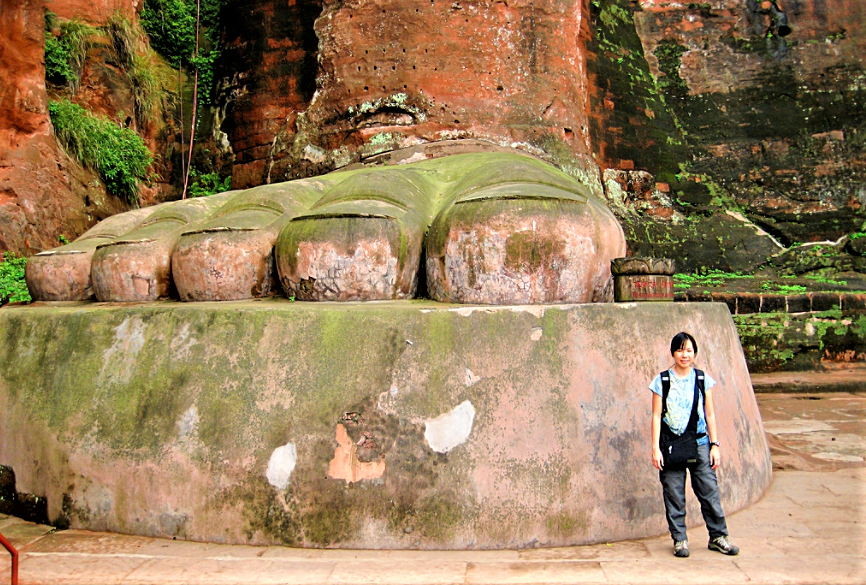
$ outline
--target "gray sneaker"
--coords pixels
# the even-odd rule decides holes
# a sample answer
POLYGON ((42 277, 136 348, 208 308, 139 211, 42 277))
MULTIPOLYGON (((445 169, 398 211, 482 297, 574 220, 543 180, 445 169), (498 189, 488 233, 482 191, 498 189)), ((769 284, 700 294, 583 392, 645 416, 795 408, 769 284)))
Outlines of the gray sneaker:
POLYGON ((708 549, 720 552, 720 553, 728 555, 737 555, 739 552, 739 548, 732 543, 730 541, 727 536, 719 536, 709 541, 708 545, 708 549))
POLYGON ((677 557, 689 557, 690 553, 687 540, 680 541, 674 541, 674 555, 677 557))

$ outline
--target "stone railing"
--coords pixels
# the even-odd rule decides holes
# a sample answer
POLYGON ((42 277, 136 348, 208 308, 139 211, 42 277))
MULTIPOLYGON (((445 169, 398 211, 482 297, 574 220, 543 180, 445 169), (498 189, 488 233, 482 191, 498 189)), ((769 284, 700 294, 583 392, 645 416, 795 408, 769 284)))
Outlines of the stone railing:
POLYGON ((736 293, 718 292, 708 293, 691 291, 679 292, 674 295, 675 302, 719 302, 726 303, 732 315, 739 315, 759 313, 807 313, 833 310, 850 311, 866 311, 866 294, 819 292, 791 295, 752 293, 736 293))
POLYGON ((780 371, 819 370, 866 364, 866 294, 818 292, 792 295, 747 293, 735 293, 686 291, 675 295, 675 302, 717 302, 727 304, 737 328, 749 368, 752 373, 780 371))

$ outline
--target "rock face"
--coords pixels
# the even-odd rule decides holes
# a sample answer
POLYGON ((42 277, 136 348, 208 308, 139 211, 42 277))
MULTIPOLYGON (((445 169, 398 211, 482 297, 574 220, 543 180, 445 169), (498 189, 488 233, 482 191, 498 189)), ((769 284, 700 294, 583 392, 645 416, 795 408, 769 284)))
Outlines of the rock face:
POLYGON ((415 6, 386 1, 298 3, 287 9, 262 0, 249 4, 250 21, 264 25, 237 36, 239 25, 229 25, 236 46, 255 49, 227 84, 229 139, 243 161, 234 174, 244 185, 317 174, 396 148, 438 139, 479 138, 528 150, 550 160, 627 208, 618 216, 635 253, 674 256, 685 271, 703 267, 751 271, 792 243, 838 237, 858 231, 864 222, 863 160, 864 91, 862 87, 863 12, 854 0, 829 4, 811 0, 784 3, 792 33, 785 37, 763 37, 767 16, 750 12, 745 2, 729 0, 703 5, 654 1, 601 0, 597 2, 434 3, 415 6), (278 36, 265 47, 257 35, 261 29, 278 36), (321 63, 312 95, 312 55, 321 63), (287 31, 280 15, 294 18, 297 27, 287 31), (609 172, 622 178, 611 193, 609 172), (711 247, 704 235, 721 230, 711 247), (726 217, 727 210, 739 213, 741 221, 726 217), (596 161, 605 173, 600 181, 596 161), (290 89, 273 92, 278 84, 290 89))
POLYGON ((521 164, 498 162, 477 167, 461 178, 449 203, 439 214, 431 226, 427 242, 427 282, 431 298, 442 301, 496 304, 523 304, 568 302, 611 301, 610 261, 625 250, 620 228, 614 217, 604 205, 589 193, 589 189, 563 174, 556 175, 528 162, 521 164))
MULTIPOLYGON (((1 20, 4 32, 0 41, 0 74, 4 80, 0 92, 0 251, 10 250, 26 256, 55 247, 61 235, 71 240, 81 235, 100 220, 130 209, 129 203, 107 192, 95 174, 82 168, 58 146, 48 113, 49 90, 46 86, 44 65, 45 13, 47 9, 63 19, 79 19, 93 26, 101 26, 116 12, 133 19, 139 3, 128 0, 105 0, 97 2, 82 2, 75 0, 56 0, 48 2, 28 2, 14 0, 4 4, 1 20)), ((115 118, 120 111, 132 112, 134 108, 125 74, 113 62, 116 58, 107 38, 101 38, 88 56, 76 100, 97 112, 115 118)), ((144 189, 142 201, 150 204, 163 200, 167 193, 165 184, 144 189)), ((153 149, 159 150, 156 124, 140 130, 153 149)), ((170 166, 163 165, 159 171, 170 170, 170 166)))
MULTIPOLYGON (((19 490, 47 497, 48 518, 76 528, 195 540, 316 547, 417 549, 517 548, 603 542, 661 534, 666 531, 657 474, 647 453, 650 440, 648 380, 670 364, 669 339, 679 328, 695 332, 701 349, 699 365, 721 382, 714 394, 720 437, 735 445, 722 462, 722 502, 729 515, 758 500, 771 480, 770 454, 737 334, 724 303, 664 303, 455 308, 427 301, 354 304, 313 304, 274 299, 260 302, 10 307, 0 312, 0 459, 15 470, 19 490), (53 368, 43 367, 49 353, 53 368)), ((699 522, 697 501, 690 501, 688 518, 699 522)))
POLYGON ((863 188, 866 153, 863 146, 865 92, 863 88, 864 14, 859 2, 845 1, 829 3, 810 0, 783 3, 793 31, 786 37, 764 37, 760 15, 749 13, 746 2, 726 1, 698 5, 645 0, 632 16, 626 2, 600 2, 593 15, 595 56, 589 61, 590 74, 606 78, 606 93, 592 96, 592 111, 600 122, 592 126, 595 149, 605 154, 600 164, 624 170, 643 169, 655 174, 654 196, 641 196, 642 187, 629 192, 636 203, 629 214, 620 214, 632 250, 656 255, 673 254, 680 268, 688 271, 703 267, 751 271, 782 250, 769 236, 785 247, 801 242, 835 239, 863 229, 866 192, 863 188), (733 210, 753 225, 731 231, 736 224, 720 215, 733 210), (646 203, 660 197, 670 200, 675 214, 662 213, 666 206, 646 203), (677 127, 665 137, 664 128, 672 115, 677 127), (722 239, 707 249, 709 232, 715 232, 722 239))
POLYGON ((307 109, 316 87, 318 41, 312 25, 321 12, 321 0, 300 0, 291 2, 231 2, 225 7, 223 13, 225 48, 218 67, 224 99, 228 104, 221 130, 226 133, 235 157, 232 173, 232 185, 236 188, 244 188, 327 172, 314 161, 304 161, 306 169, 303 173, 292 167, 299 157, 290 158, 298 132, 298 115, 307 109))
MULTIPOLYGON (((581 177, 597 183, 597 173, 591 160, 586 115, 586 80, 582 47, 586 15, 583 2, 525 1, 493 4, 440 2, 410 4, 386 0, 323 2, 313 30, 318 42, 319 69, 315 97, 309 99, 310 55, 317 45, 303 41, 316 2, 299 2, 286 9, 271 0, 250 2, 251 22, 261 22, 269 33, 267 49, 253 36, 242 40, 260 49, 260 55, 245 62, 227 85, 238 98, 229 107, 229 137, 244 166, 235 175, 244 186, 255 175, 264 175, 271 181, 317 173, 384 151, 442 139, 481 138, 505 145, 517 145, 572 169, 581 177), (282 19, 294 15, 291 32, 280 28, 282 19), (265 174, 263 166, 272 160, 275 167, 265 174), (280 83, 278 94, 264 93, 280 83)), ((230 25, 229 40, 238 26, 230 25)), ((261 28, 246 33, 260 35, 261 28)))
MULTIPOLYGON (((413 5, 387 0, 300 0, 289 4, 258 0, 228 4, 222 16, 224 54, 217 66, 219 104, 203 121, 221 160, 234 160, 233 179, 236 189, 318 175, 394 150, 435 141, 473 138, 530 152, 557 165, 614 204, 633 253, 674 256, 684 272, 700 268, 751 271, 794 243, 831 239, 858 232, 866 219, 864 190, 866 101, 862 87, 863 11, 858 1, 797 0, 783 3, 791 30, 788 36, 764 36, 769 16, 751 12, 747 2, 677 3, 658 0, 600 0, 592 2, 435 2, 413 5)), ((23 65, 40 61, 42 36, 34 16, 25 35, 23 13, 32 6, 12 3, 20 8, 5 11, 8 79, 3 118, 9 132, 2 158, 6 175, 5 225, 14 226, 0 235, 7 247, 24 251, 46 249, 60 233, 74 236, 119 208, 57 151, 45 123, 42 75, 23 65), (52 198, 37 192, 34 185, 44 185, 52 198)), ((107 112, 129 109, 120 92, 109 89, 120 79, 104 46, 86 71, 82 99, 107 112)), ((139 6, 126 0, 107 0, 86 5, 73 0, 55 0, 47 6, 61 17, 79 17, 99 25, 116 9, 133 17, 139 6)), ((177 180, 176 147, 156 141, 156 128, 139 128, 160 156, 156 169, 166 181, 177 180)), ((169 187, 164 183, 144 195, 147 203, 163 200, 169 187)))
POLYGON ((88 215, 91 197, 96 201, 102 198, 100 191, 89 187, 92 175, 81 170, 59 150, 53 136, 48 114, 44 69, 42 63, 44 36, 44 15, 42 4, 14 0, 4 4, 0 17, 0 24, 4 32, 0 41, 0 76, 4 81, 0 86, 0 250, 10 250, 27 255, 31 252, 56 247, 60 234, 75 238, 96 221, 88 215))
POLYGON ((91 268, 94 254, 99 245, 110 242, 131 231, 142 223, 158 208, 150 207, 116 215, 106 219, 89 230, 73 243, 63 247, 38 253, 29 259, 26 268, 27 284, 33 298, 48 301, 72 301, 87 300, 94 297, 91 268))

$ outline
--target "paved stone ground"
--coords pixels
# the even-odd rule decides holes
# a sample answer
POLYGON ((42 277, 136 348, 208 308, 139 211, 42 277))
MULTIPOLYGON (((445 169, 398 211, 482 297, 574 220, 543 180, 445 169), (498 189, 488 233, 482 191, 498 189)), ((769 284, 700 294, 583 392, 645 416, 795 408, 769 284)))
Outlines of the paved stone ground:
MULTIPOLYGON (((378 584, 548 584, 571 583, 604 584, 691 584, 778 583, 839 585, 866 584, 866 399, 866 393, 837 392, 824 394, 761 394, 757 395, 773 450, 775 479, 761 502, 728 518, 732 538, 742 549, 740 556, 728 557, 706 550, 704 528, 690 528, 692 555, 689 559, 673 558, 668 536, 590 546, 512 551, 443 551, 437 552, 317 550, 207 544, 71 530, 55 532, 51 528, 0 515, 0 531, 21 550, 20 583, 24 585, 45 584, 83 585, 138 584, 378 584)), ((0 584, 7 582, 10 569, 8 556, 0 559, 0 584)))

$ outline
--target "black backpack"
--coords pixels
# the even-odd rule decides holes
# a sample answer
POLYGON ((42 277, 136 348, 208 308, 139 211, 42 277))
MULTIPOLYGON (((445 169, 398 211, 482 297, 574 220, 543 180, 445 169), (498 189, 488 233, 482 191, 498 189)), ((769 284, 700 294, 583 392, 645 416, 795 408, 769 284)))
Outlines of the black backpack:
POLYGON ((697 454, 697 439, 704 437, 707 433, 697 433, 697 424, 699 419, 698 410, 699 397, 704 395, 705 376, 702 370, 695 369, 695 382, 693 403, 690 418, 686 428, 681 435, 675 435, 663 419, 667 409, 667 399, 670 388, 670 379, 668 369, 660 373, 662 385, 662 415, 659 445, 663 455, 663 469, 683 469, 696 462, 697 454))

